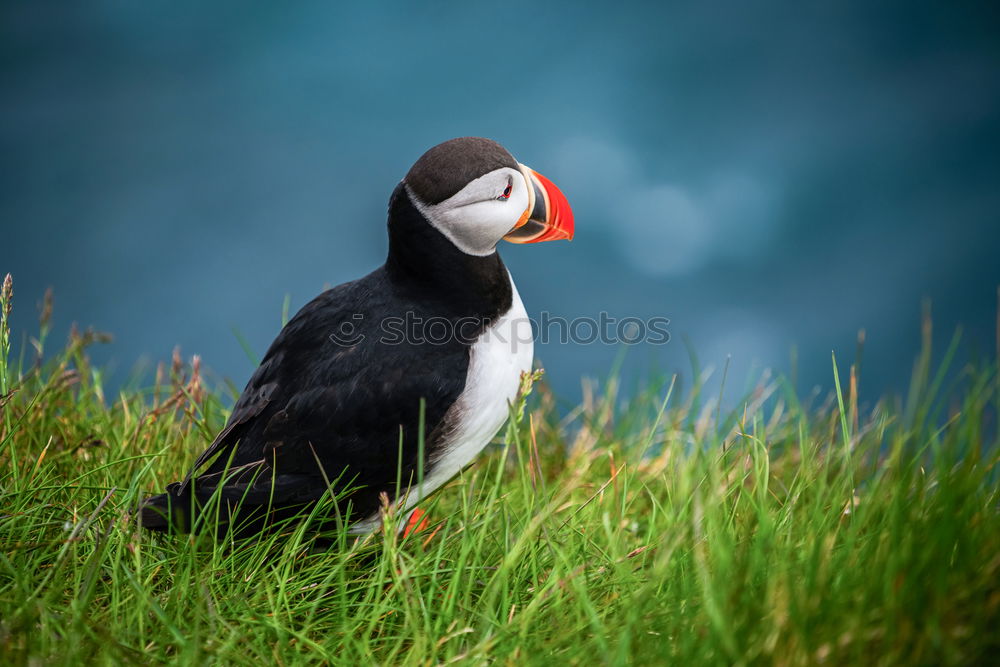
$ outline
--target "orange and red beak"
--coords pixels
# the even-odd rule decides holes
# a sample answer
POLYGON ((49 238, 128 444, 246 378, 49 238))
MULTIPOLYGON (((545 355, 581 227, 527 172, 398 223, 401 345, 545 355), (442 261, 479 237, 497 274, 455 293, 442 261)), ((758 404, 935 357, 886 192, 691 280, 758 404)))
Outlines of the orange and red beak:
POLYGON ((527 208, 516 226, 503 238, 514 243, 531 243, 555 240, 572 240, 574 233, 574 224, 573 213, 565 196, 550 180, 524 165, 519 165, 528 183, 529 199, 527 208))

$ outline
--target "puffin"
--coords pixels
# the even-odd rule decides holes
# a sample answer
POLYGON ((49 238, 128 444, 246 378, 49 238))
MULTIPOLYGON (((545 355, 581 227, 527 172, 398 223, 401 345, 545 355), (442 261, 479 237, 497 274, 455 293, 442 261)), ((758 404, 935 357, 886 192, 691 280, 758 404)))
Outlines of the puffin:
POLYGON ((319 530, 342 525, 349 533, 364 534, 379 529, 386 502, 406 513, 470 464, 504 425, 524 374, 531 371, 533 360, 531 325, 515 284, 496 248, 501 240, 522 244, 574 238, 573 213, 564 194, 546 177, 522 164, 497 142, 476 136, 448 140, 425 151, 391 193, 387 213, 388 253, 384 264, 362 278, 328 289, 301 308, 281 329, 235 403, 227 423, 193 465, 187 477, 139 503, 139 524, 154 532, 191 533, 207 526, 242 537, 263 533, 285 521, 308 515, 325 496, 333 499, 316 525, 319 530))

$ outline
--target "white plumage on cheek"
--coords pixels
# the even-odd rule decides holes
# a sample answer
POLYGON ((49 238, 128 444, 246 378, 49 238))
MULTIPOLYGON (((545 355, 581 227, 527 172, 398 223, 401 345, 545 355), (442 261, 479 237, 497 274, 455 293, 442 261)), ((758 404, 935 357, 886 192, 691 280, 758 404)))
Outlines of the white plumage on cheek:
POLYGON ((528 206, 527 184, 521 171, 509 168, 501 168, 477 178, 453 196, 437 204, 425 204, 407 187, 407 192, 415 206, 428 221, 465 253, 480 256, 488 255, 494 252, 496 244, 512 229, 528 206), (512 186, 510 197, 505 200, 498 199, 509 182, 512 186))

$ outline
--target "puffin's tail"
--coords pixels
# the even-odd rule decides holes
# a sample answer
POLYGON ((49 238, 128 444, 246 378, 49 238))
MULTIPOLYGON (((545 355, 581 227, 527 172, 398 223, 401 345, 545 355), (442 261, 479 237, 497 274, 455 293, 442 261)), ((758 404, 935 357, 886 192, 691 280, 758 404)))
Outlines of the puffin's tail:
POLYGON ((142 527, 154 531, 161 532, 172 531, 176 533, 189 533, 197 511, 190 493, 191 486, 187 485, 184 489, 180 491, 180 484, 169 484, 166 493, 149 497, 142 501, 138 509, 139 516, 142 527))
POLYGON ((142 527, 153 531, 183 534, 193 532, 199 524, 199 518, 204 512, 208 512, 217 531, 222 534, 233 520, 246 520, 259 518, 269 501, 271 485, 269 475, 261 475, 263 468, 259 462, 248 465, 168 484, 165 493, 149 497, 142 501, 137 509, 142 527))
POLYGON ((168 485, 165 493, 149 497, 142 501, 137 510, 142 527, 157 532, 190 533, 202 524, 213 527, 221 536, 231 528, 238 537, 260 532, 267 527, 307 511, 323 493, 326 487, 322 479, 298 475, 260 476, 248 467, 229 477, 217 474, 195 478, 186 483, 173 483, 168 485), (203 513, 207 513, 203 522, 199 520, 203 513))

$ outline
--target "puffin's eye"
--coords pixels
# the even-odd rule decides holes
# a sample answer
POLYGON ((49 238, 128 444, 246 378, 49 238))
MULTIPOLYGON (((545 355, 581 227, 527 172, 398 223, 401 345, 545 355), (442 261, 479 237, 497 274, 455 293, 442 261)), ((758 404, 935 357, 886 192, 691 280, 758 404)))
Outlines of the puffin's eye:
POLYGON ((510 197, 512 189, 512 183, 508 181, 508 183, 502 194, 496 199, 500 200, 506 200, 510 197))

